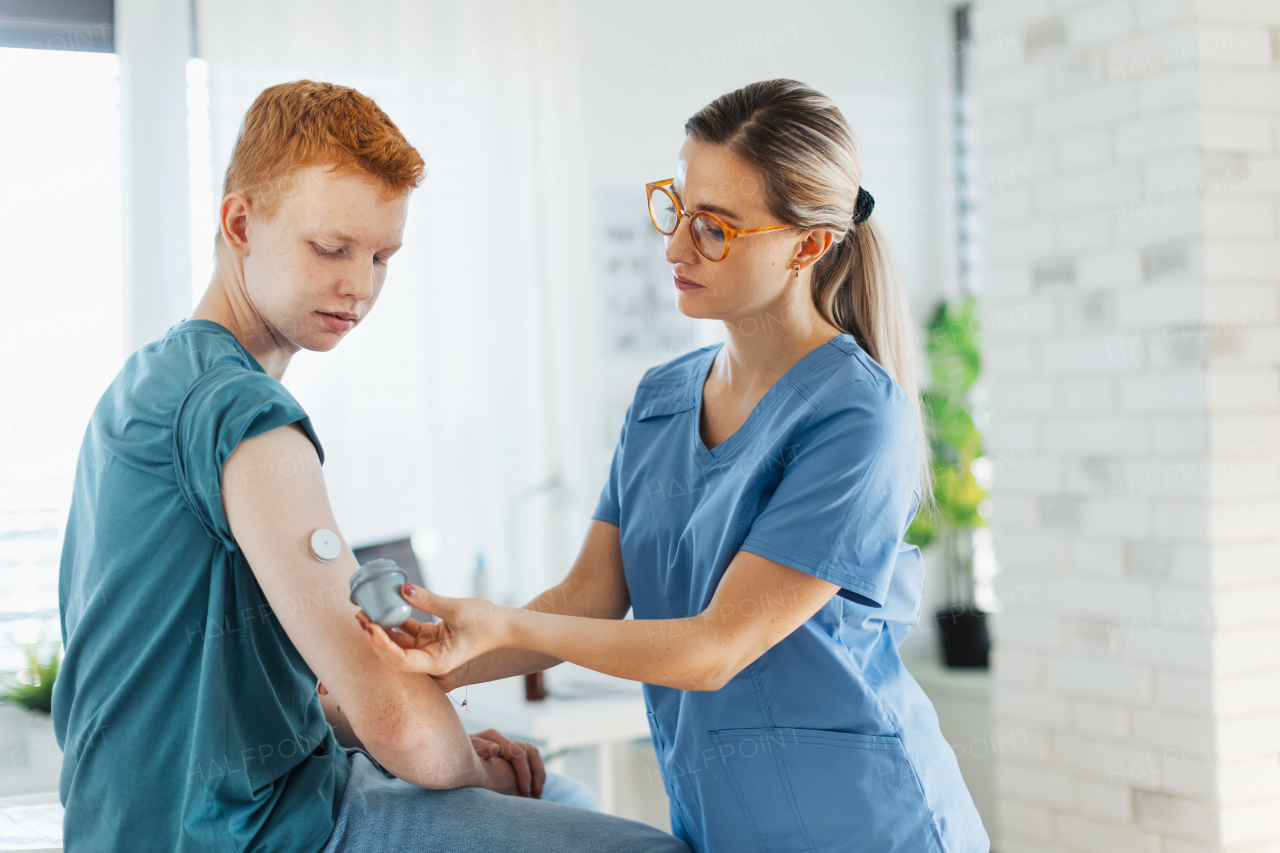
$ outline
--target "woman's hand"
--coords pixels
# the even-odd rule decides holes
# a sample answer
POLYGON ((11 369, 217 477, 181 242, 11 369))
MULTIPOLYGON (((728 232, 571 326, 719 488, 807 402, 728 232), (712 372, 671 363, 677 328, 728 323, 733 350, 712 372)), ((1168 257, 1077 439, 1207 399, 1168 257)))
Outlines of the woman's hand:
POLYGON ((368 634, 376 652, 387 664, 404 671, 425 673, 446 678, 475 658, 492 650, 506 646, 510 637, 511 608, 496 605, 482 599, 461 599, 444 597, 405 583, 400 592, 406 602, 441 619, 438 623, 420 623, 410 618, 396 631, 388 631, 370 620, 363 610, 355 615, 368 634))
POLYGON ((450 693, 462 687, 473 683, 468 678, 470 667, 470 660, 460 667, 442 675, 431 676, 444 693, 450 693))

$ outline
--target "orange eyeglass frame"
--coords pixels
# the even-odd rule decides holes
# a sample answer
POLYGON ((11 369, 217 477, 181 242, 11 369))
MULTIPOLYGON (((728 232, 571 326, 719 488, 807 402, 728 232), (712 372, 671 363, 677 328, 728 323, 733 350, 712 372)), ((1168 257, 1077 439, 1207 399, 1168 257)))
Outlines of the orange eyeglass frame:
POLYGON ((666 188, 674 184, 674 178, 661 181, 646 183, 646 204, 652 223, 659 232, 669 237, 675 234, 682 218, 689 218, 691 222, 694 217, 702 216, 711 219, 725 234, 724 253, 718 258, 713 258, 703 250, 696 239, 692 241, 698 252, 711 261, 716 262, 724 260, 728 255, 731 241, 737 237, 748 236, 789 228, 794 226, 783 224, 746 229, 734 229, 717 216, 709 211, 699 211, 691 215, 687 213, 675 195, 666 188), (663 231, 654 217, 652 207, 652 195, 655 191, 661 192, 670 198, 678 215, 676 226, 669 232, 663 231))

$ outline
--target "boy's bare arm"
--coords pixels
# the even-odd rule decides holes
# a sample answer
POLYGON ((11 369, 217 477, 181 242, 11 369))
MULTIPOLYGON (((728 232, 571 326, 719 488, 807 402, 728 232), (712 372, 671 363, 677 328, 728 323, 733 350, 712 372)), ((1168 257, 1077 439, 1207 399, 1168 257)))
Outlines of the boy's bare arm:
POLYGON ((399 672, 383 664, 372 650, 355 618, 358 608, 349 601, 348 580, 358 565, 345 540, 339 558, 327 563, 316 559, 309 548, 310 536, 318 527, 337 531, 315 447, 295 423, 241 442, 223 467, 223 506, 231 529, 271 607, 292 642, 342 710, 358 738, 379 763, 400 778, 421 787, 443 789, 478 785, 511 794, 515 778, 506 760, 479 759, 447 696, 431 678, 399 672))

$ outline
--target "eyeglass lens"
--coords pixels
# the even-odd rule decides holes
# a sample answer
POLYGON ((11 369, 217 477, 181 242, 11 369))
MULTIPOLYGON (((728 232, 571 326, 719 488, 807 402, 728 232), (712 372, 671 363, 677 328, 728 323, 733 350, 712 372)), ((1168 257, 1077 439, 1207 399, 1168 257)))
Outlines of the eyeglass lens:
POLYGON ((650 210, 654 224, 664 235, 670 235, 675 231, 678 224, 678 215, 674 201, 668 194, 660 190, 654 190, 650 196, 650 210))
POLYGON ((717 223, 707 215, 700 213, 694 215, 691 221, 692 234, 695 245, 704 255, 713 260, 719 260, 725 253, 726 246, 725 233, 717 223))
MULTIPOLYGON (((726 240, 724 232, 712 218, 702 213, 692 215, 691 224, 692 239, 699 251, 712 260, 719 260, 725 253, 726 240)), ((678 226, 679 216, 674 200, 664 192, 656 190, 650 195, 650 210, 654 224, 663 235, 671 236, 678 226)))

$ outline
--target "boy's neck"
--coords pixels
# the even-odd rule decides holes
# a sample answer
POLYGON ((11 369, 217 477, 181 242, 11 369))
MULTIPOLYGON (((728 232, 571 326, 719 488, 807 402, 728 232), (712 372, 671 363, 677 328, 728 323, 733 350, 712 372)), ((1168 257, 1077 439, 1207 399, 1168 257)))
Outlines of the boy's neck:
POLYGON ((243 270, 233 260, 229 261, 220 251, 210 284, 189 318, 212 321, 226 327, 258 362, 267 373, 278 380, 282 379, 292 357, 300 348, 280 335, 256 310, 249 299, 244 285, 243 270))

